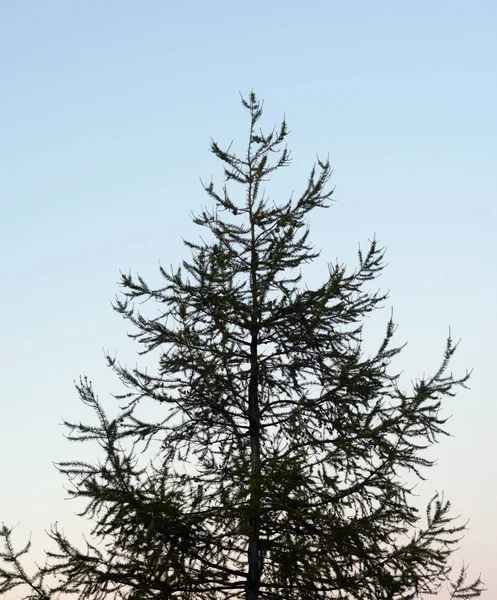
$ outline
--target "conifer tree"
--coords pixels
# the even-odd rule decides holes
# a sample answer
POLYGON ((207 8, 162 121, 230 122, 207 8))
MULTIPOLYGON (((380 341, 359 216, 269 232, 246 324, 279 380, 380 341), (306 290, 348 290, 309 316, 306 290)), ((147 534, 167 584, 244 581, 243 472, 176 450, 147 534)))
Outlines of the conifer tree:
POLYGON ((384 250, 373 239, 352 271, 341 264, 330 264, 324 283, 313 290, 301 285, 301 268, 319 255, 308 242, 310 212, 331 206, 330 162, 317 161, 300 196, 276 204, 263 189, 270 177, 290 164, 286 122, 266 135, 258 128, 263 106, 253 92, 242 103, 249 116, 248 146, 242 157, 212 141, 211 151, 222 162, 226 183, 220 190, 210 183, 203 186, 214 208, 201 210, 193 222, 207 230, 210 239, 186 243, 193 257, 176 270, 159 269, 164 284, 153 288, 140 277, 122 274, 122 293, 113 308, 131 324, 142 354, 157 355, 157 371, 123 366, 107 354, 108 363, 126 387, 118 416, 109 418, 87 378, 76 385, 81 399, 98 417, 94 425, 66 422, 71 440, 98 442, 103 454, 102 462, 62 462, 57 467, 71 480, 70 494, 87 502, 83 514, 93 521, 92 537, 80 548, 56 524, 51 528, 47 563, 31 577, 21 563, 30 546, 14 550, 11 528, 4 526, 0 592, 28 584, 30 599, 55 598, 61 593, 72 593, 82 600, 236 599, 253 600, 405 600, 423 598, 447 584, 450 599, 479 597, 484 589, 480 579, 467 584, 465 566, 452 584, 450 559, 465 528, 450 515, 450 502, 435 493, 424 515, 418 513, 407 479, 421 478, 432 463, 424 452, 445 433, 441 402, 466 383, 468 374, 456 379, 447 369, 456 347, 448 338, 439 367, 404 391, 390 363, 402 348, 393 344, 394 324, 391 318, 376 352, 367 355, 362 346, 363 319, 381 306, 387 296, 370 290, 384 266, 384 250), (160 422, 145 419, 147 400, 158 404, 164 412, 160 422), (155 300, 158 312, 152 317, 140 313, 138 300, 155 300))

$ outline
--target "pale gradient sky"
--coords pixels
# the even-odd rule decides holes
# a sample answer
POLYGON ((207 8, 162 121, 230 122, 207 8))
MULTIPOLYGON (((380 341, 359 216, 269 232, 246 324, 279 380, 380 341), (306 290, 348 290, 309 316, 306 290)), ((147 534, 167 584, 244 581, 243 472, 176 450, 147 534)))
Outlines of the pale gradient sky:
POLYGON ((392 306, 398 327, 397 341, 409 342, 399 363, 407 381, 437 368, 449 326, 461 345, 453 364, 456 374, 473 367, 471 388, 445 404, 454 438, 446 438, 433 452, 439 461, 420 490, 422 500, 436 490, 444 490, 455 511, 471 522, 459 556, 488 582, 487 599, 497 598, 497 487, 495 476, 497 405, 494 396, 496 314, 497 71, 497 3, 492 1, 346 2, 266 2, 86 0, 0 0, 0 255, 2 279, 2 415, 0 427, 0 521, 18 523, 19 541, 32 532, 36 558, 40 559, 45 529, 56 519, 70 534, 82 531, 74 505, 64 499, 63 480, 51 462, 87 456, 83 447, 72 446, 63 438, 62 417, 76 421, 87 417, 73 387, 73 379, 88 374, 106 407, 121 388, 104 363, 102 348, 117 352, 122 361, 134 363, 136 346, 126 338, 127 325, 110 309, 120 270, 138 272, 157 283, 157 261, 168 267, 189 256, 180 238, 195 239, 199 232, 189 218, 206 200, 198 178, 222 180, 220 168, 208 151, 210 137, 243 151, 247 121, 237 93, 255 90, 265 101, 264 125, 270 127, 286 113, 294 162, 268 189, 277 201, 303 186, 316 153, 331 157, 336 204, 312 220, 311 238, 323 256, 305 272, 309 285, 326 276, 326 262, 337 258, 353 266, 358 243, 375 234, 387 247, 388 267, 378 284, 391 293, 384 312, 366 327, 372 344, 378 340, 392 306))

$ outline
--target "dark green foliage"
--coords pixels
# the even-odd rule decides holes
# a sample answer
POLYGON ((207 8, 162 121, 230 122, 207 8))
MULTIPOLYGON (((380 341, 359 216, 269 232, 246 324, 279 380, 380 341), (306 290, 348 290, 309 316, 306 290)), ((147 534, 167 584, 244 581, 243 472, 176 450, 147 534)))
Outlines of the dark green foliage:
MULTIPOLYGON (((203 210, 193 221, 208 230, 211 240, 187 244, 193 259, 170 273, 161 268, 163 288, 151 288, 142 278, 122 275, 123 297, 116 300, 115 310, 133 325, 143 353, 158 352, 156 373, 123 367, 108 355, 108 363, 129 391, 120 397, 123 407, 117 418, 109 420, 86 378, 77 385, 81 399, 98 415, 97 425, 67 424, 72 440, 96 440, 103 450, 103 463, 63 462, 58 467, 72 480, 71 496, 87 499, 85 513, 94 523, 91 542, 81 551, 55 526, 50 533, 56 549, 48 553, 49 565, 36 574, 55 577, 51 592, 74 592, 80 599, 203 599, 226 598, 304 600, 335 598, 355 600, 405 600, 424 597, 448 581, 451 570, 449 561, 464 528, 452 520, 449 503, 436 494, 427 508, 426 523, 415 507, 405 477, 423 477, 422 471, 432 464, 423 453, 444 431, 441 402, 469 377, 454 378, 447 369, 455 348, 449 337, 439 370, 405 392, 389 365, 402 348, 393 346, 394 323, 390 320, 377 351, 367 356, 362 349, 363 318, 380 306, 387 296, 369 291, 383 267, 383 251, 374 239, 359 255, 357 269, 350 271, 340 264, 330 265, 326 281, 315 290, 302 289, 300 268, 318 256, 308 241, 307 217, 314 209, 330 207, 332 192, 326 187, 331 174, 329 162, 317 162, 300 197, 278 205, 268 200, 262 186, 271 174, 289 164, 290 156, 285 147, 286 123, 266 136, 256 128, 263 108, 253 93, 243 104, 250 117, 249 145, 243 159, 212 142, 212 152, 223 162, 225 179, 245 191, 238 197, 226 186, 219 192, 212 183, 203 185, 215 208, 203 210), (137 412, 146 398, 159 403, 165 412, 163 422, 146 422, 137 412), (145 317, 135 306, 135 300, 155 299, 159 311, 154 318, 145 317)), ((477 597, 484 588, 480 581, 465 585, 465 567, 449 591, 450 599, 477 597)), ((20 563, 12 563, 0 573, 0 592, 30 580, 19 575, 20 563)), ((47 593, 33 581, 31 599, 47 593)), ((15 555, 8 544, 4 560, 15 555)), ((4 528, 3 537, 10 545, 10 531, 4 528)))

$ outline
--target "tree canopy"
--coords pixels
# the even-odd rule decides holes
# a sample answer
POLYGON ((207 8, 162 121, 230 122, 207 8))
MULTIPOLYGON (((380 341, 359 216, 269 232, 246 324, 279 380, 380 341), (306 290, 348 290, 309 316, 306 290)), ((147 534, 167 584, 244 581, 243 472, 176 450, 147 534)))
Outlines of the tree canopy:
POLYGON ((210 234, 207 241, 185 242, 192 255, 176 270, 159 269, 163 284, 151 287, 142 277, 122 274, 122 292, 113 307, 131 326, 142 353, 155 357, 157 370, 125 367, 108 354, 107 362, 125 386, 117 417, 108 417, 89 380, 83 376, 76 386, 80 397, 98 419, 92 424, 66 422, 71 440, 98 443, 104 458, 97 462, 61 462, 58 467, 70 480, 69 494, 87 502, 83 515, 92 518, 92 536, 80 548, 55 524, 49 533, 53 549, 47 550, 47 564, 29 575, 22 562, 30 547, 14 549, 11 528, 4 525, 0 593, 26 584, 30 590, 24 599, 54 598, 69 592, 81 599, 157 600, 166 598, 272 600, 407 600, 426 597, 448 582, 448 598, 477 598, 484 589, 479 578, 467 584, 465 566, 452 582, 450 560, 465 527, 452 517, 449 502, 436 493, 422 516, 405 477, 418 480, 432 464, 425 452, 446 432, 441 403, 467 382, 468 374, 454 378, 448 365, 457 347, 449 336, 439 365, 432 374, 415 380, 411 390, 403 389, 391 363, 403 348, 393 344, 395 326, 391 317, 376 351, 368 354, 363 347, 363 319, 381 306, 387 295, 370 289, 384 267, 384 250, 374 238, 359 255, 355 269, 330 263, 324 283, 312 290, 302 284, 301 267, 319 257, 309 241, 309 213, 331 207, 330 162, 317 160, 300 194, 278 204, 270 199, 264 187, 272 175, 290 164, 286 122, 266 134, 258 126, 264 107, 253 92, 241 101, 249 117, 248 143, 242 156, 213 142, 210 149, 223 165, 225 184, 219 189, 211 182, 203 186, 214 208, 201 210, 192 220, 210 234), (161 405, 163 420, 146 420, 146 400, 161 405), (152 299, 158 308, 154 317, 143 315, 137 303, 152 299))

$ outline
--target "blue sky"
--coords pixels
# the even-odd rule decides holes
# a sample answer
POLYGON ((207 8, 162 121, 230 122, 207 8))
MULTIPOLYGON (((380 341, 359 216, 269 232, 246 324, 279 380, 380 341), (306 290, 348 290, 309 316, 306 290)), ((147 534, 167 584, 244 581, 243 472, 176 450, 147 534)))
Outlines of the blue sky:
POLYGON ((189 256, 180 238, 195 239, 198 233, 189 216, 207 202, 198 178, 222 182, 220 167, 208 151, 211 135, 223 146, 233 141, 243 151, 247 121, 238 96, 253 89, 265 100, 264 124, 270 128, 286 114, 294 163, 272 181, 269 191, 276 200, 302 187, 317 153, 332 160, 336 204, 311 220, 311 238, 323 255, 305 274, 309 284, 320 282, 326 274, 326 263, 337 259, 353 266, 358 245, 375 234, 387 248, 388 266, 378 285, 391 293, 384 312, 366 325, 373 344, 378 340, 392 306, 398 327, 397 340, 409 342, 399 363, 407 381, 437 368, 449 326, 461 345, 453 364, 455 373, 474 368, 470 388, 446 404, 452 434, 433 452, 439 461, 420 490, 421 500, 435 489, 444 490, 456 512, 471 520, 461 555, 488 582, 488 599, 497 595, 497 544, 495 464, 497 411, 493 386, 496 294, 497 90, 497 5, 493 2, 303 2, 145 1, 112 0, 79 2, 3 0, 0 4, 1 131, 0 142, 0 255, 2 278, 2 418, 0 424, 0 521, 18 523, 19 540, 32 532, 35 551, 40 556, 48 523, 58 520, 71 533, 83 530, 51 462, 79 456, 84 449, 71 446, 63 437, 62 419, 86 419, 72 383, 81 374, 89 375, 106 406, 121 387, 104 365, 102 348, 117 352, 122 361, 135 363, 135 346, 126 337, 127 326, 111 309, 120 270, 138 271, 154 283, 159 260, 166 268, 189 256))

